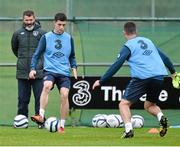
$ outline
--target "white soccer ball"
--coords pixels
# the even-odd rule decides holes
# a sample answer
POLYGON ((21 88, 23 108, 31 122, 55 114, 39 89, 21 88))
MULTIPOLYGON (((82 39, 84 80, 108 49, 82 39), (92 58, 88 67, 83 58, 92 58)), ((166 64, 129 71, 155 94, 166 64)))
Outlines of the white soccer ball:
POLYGON ((55 117, 49 117, 45 122, 45 128, 50 132, 55 132, 59 129, 60 125, 59 119, 55 117))
POLYGON ((116 114, 111 114, 107 116, 106 119, 107 123, 107 127, 111 128, 115 128, 119 127, 123 125, 123 122, 121 116, 116 114))
POLYGON ((120 126, 118 127, 123 127, 124 125, 124 123, 121 116, 119 114, 115 114, 114 113, 115 117, 117 117, 120 123, 120 126))
POLYGON ((19 115, 15 116, 13 125, 15 129, 16 128, 28 128, 28 118, 24 115, 19 115))
POLYGON ((102 117, 106 118, 108 116, 105 114, 98 114, 93 117, 102 117))
POLYGON ((138 115, 133 115, 131 119, 132 124, 133 128, 142 128, 144 124, 144 118, 142 116, 138 115))
POLYGON ((95 127, 103 128, 106 127, 106 123, 107 125, 106 120, 106 116, 108 115, 102 114, 97 114, 99 115, 95 115, 92 119, 92 126, 95 127))

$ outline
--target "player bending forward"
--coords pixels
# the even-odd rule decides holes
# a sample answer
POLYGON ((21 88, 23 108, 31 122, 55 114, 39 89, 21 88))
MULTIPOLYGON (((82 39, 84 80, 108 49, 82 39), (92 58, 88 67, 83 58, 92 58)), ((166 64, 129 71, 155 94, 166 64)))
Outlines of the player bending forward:
POLYGON ((161 128, 159 133, 162 138, 166 134, 168 125, 167 123, 167 119, 162 112, 159 106, 156 105, 159 95, 161 91, 164 78, 164 76, 168 75, 165 65, 168 68, 172 75, 172 77, 176 77, 176 73, 172 63, 167 56, 160 51, 153 43, 150 39, 143 37, 137 36, 136 29, 136 25, 132 22, 127 22, 124 26, 124 35, 127 41, 122 48, 118 57, 114 64, 113 64, 101 78, 101 79, 96 81, 93 85, 93 89, 98 86, 102 84, 111 77, 119 70, 123 63, 127 60, 131 70, 131 76, 132 78, 127 86, 124 94, 120 103, 119 102, 119 107, 120 113, 125 125, 125 131, 121 138, 130 138, 134 136, 133 127, 132 128, 131 117, 130 106, 142 96, 146 93, 147 95, 146 101, 144 102, 144 106, 145 110, 157 118, 160 123, 161 128))

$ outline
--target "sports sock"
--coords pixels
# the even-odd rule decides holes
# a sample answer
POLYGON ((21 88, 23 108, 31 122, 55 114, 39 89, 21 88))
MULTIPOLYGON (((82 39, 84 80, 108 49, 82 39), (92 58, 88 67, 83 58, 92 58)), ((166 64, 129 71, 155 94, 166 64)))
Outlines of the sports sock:
POLYGON ((125 124, 125 132, 127 133, 131 130, 133 130, 132 125, 132 124, 133 123, 129 122, 125 124))
POLYGON ((62 118, 60 121, 60 127, 64 128, 65 122, 64 118, 63 120, 62 118))
POLYGON ((159 122, 160 121, 162 116, 164 115, 162 114, 164 113, 160 112, 157 114, 157 118, 159 122))
POLYGON ((45 110, 41 108, 40 107, 39 114, 44 120, 44 118, 45 110))

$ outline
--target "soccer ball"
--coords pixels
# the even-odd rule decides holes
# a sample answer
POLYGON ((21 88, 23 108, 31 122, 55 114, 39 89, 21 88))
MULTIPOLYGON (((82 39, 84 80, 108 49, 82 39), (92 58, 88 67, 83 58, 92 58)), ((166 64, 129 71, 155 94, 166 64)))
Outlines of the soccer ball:
POLYGON ((119 127, 123 125, 123 122, 121 116, 116 114, 112 114, 108 115, 106 119, 107 123, 107 127, 111 128, 115 128, 119 127))
POLYGON ((13 125, 15 129, 16 128, 28 128, 28 118, 24 115, 19 115, 15 116, 13 125))
POLYGON ((95 115, 92 119, 92 126, 95 127, 103 128, 106 127, 106 123, 107 125, 106 120, 106 116, 108 115, 102 114, 99 114, 95 115))
POLYGON ((133 115, 131 119, 132 124, 133 128, 142 128, 144 124, 144 118, 142 116, 138 115, 133 115))
POLYGON ((60 124, 59 119, 58 119, 55 117, 49 117, 45 122, 45 128, 50 132, 56 132, 60 126, 60 124))
POLYGON ((118 118, 118 119, 120 123, 119 127, 123 127, 124 125, 124 123, 121 116, 118 114, 114 114, 115 117, 118 118))

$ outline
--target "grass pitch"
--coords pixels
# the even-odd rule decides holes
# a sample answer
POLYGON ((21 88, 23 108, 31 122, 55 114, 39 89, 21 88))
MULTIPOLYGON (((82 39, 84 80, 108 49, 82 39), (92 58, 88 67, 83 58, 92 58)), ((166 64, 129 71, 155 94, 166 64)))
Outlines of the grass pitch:
POLYGON ((179 146, 180 144, 179 137, 180 139, 180 129, 176 128, 169 128, 167 135, 164 137, 159 137, 159 134, 149 134, 148 131, 151 128, 147 128, 135 129, 135 137, 130 139, 122 139, 120 138, 124 130, 124 128, 93 128, 89 127, 85 128, 81 127, 66 127, 65 132, 64 134, 55 133, 51 133, 44 129, 41 130, 34 127, 30 127, 27 129, 15 129, 11 127, 7 127, 1 126, 0 129, 0 145, 3 146, 179 146))

